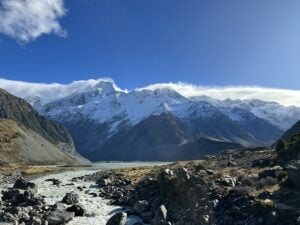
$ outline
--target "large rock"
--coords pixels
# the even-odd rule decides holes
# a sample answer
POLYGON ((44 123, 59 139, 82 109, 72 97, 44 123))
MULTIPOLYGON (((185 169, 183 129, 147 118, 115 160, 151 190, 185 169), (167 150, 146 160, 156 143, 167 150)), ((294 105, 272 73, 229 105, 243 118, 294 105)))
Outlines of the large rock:
POLYGON ((190 180, 190 175, 189 171, 185 168, 184 167, 182 168, 178 171, 178 174, 177 174, 180 180, 185 182, 189 180, 190 180))
POLYGON ((81 206, 77 205, 74 205, 70 207, 65 210, 69 212, 73 212, 75 213, 75 217, 82 217, 84 214, 84 210, 81 206))
POLYGON ((127 217, 127 213, 123 212, 119 213, 118 213, 114 215, 114 216, 110 218, 106 224, 107 225, 125 225, 126 223, 127 217))
POLYGON ((49 225, 58 225, 65 224, 72 220, 75 216, 75 214, 74 212, 60 211, 53 211, 55 212, 51 212, 47 217, 47 220, 49 225))
POLYGON ((44 202, 42 198, 40 197, 34 197, 34 194, 31 192, 19 189, 8 189, 7 191, 3 191, 2 194, 2 200, 11 204, 15 206, 40 206, 44 204, 44 202))
POLYGON ((67 193, 64 197, 62 201, 64 203, 68 205, 74 205, 78 203, 79 202, 79 198, 78 194, 71 193, 67 193))
POLYGON ((287 167, 288 177, 293 184, 297 187, 300 188, 300 160, 296 161, 295 163, 291 164, 287 167))
POLYGON ((15 189, 25 190, 29 191, 33 193, 36 193, 37 192, 37 188, 35 184, 30 182, 27 182, 24 178, 21 178, 17 179, 13 187, 15 189))
POLYGON ((264 179, 268 177, 275 178, 277 177, 277 174, 275 169, 267 169, 259 173, 259 179, 264 179))
POLYGON ((112 184, 112 180, 109 178, 101 178, 103 179, 99 179, 97 182, 97 184, 101 187, 107 186, 111 184, 112 184))
POLYGON ((135 203, 133 208, 135 212, 139 213, 139 214, 144 212, 148 210, 149 208, 149 202, 146 200, 142 200, 138 201, 135 203))
POLYGON ((153 221, 153 225, 166 225, 167 223, 167 210, 165 206, 163 205, 161 205, 157 210, 155 214, 155 217, 153 221))

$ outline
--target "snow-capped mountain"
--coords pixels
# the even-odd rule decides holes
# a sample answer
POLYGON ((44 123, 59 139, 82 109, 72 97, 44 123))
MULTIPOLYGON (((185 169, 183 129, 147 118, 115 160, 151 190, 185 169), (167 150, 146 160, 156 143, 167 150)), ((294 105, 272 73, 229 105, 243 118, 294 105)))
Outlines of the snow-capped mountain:
POLYGON ((254 99, 256 100, 235 100, 227 99, 222 101, 204 96, 197 96, 197 97, 190 98, 196 101, 206 101, 215 106, 219 108, 225 108, 226 111, 229 108, 241 108, 246 110, 252 113, 258 117, 264 119, 268 121, 275 126, 283 130, 287 130, 296 122, 300 119, 300 108, 293 106, 283 106, 276 102, 270 102, 254 99))
POLYGON ((52 96, 48 99, 42 96, 29 96, 25 98, 44 115, 66 126, 73 137, 78 150, 85 156, 93 160, 169 160, 198 158, 206 154, 216 151, 244 146, 272 144, 276 139, 282 135, 283 131, 293 125, 300 117, 300 109, 296 107, 286 107, 274 102, 266 102, 258 100, 217 100, 207 96, 187 97, 182 96, 172 88, 142 89, 126 91, 120 89, 110 80, 99 80, 83 87, 74 88, 62 97, 60 95, 56 98, 52 96))

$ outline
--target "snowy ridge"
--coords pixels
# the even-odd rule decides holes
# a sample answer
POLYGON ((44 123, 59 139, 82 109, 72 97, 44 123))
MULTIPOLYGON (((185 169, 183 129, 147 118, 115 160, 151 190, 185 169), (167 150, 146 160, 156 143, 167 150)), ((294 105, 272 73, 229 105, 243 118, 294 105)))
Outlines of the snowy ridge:
POLYGON ((200 157, 206 150, 211 151, 217 149, 221 150, 232 147, 245 146, 270 145, 287 129, 300 119, 300 108, 294 107, 286 107, 274 102, 267 102, 259 100, 219 100, 206 96, 187 97, 172 89, 165 87, 154 89, 138 89, 131 91, 125 91, 119 88, 110 80, 99 80, 88 85, 84 83, 84 88, 73 89, 69 95, 54 98, 50 100, 37 96, 28 96, 27 100, 45 116, 60 123, 68 128, 75 142, 76 147, 84 156, 93 160, 131 160, 129 149, 135 152, 136 160, 172 160, 185 159, 184 151, 192 151, 195 157, 200 157), (144 155, 139 151, 145 151, 144 155))
POLYGON ((100 123, 107 122, 111 122, 111 131, 114 131, 118 124, 122 122, 132 126, 151 115, 152 114, 160 114, 163 112, 169 112, 179 118, 186 118, 197 115, 203 117, 211 116, 214 112, 222 113, 234 122, 242 122, 254 115, 269 122, 273 125, 283 130, 287 129, 300 119, 300 108, 292 106, 286 107, 274 102, 267 102, 259 100, 219 100, 205 96, 201 96, 188 98, 181 95, 173 89, 164 88, 149 90, 151 89, 143 89, 131 91, 126 91, 117 87, 112 80, 101 80, 78 81, 71 84, 64 93, 69 94, 61 98, 59 93, 56 98, 50 99, 43 99, 38 96, 30 96, 26 98, 31 104, 41 112, 51 118, 59 121, 68 122, 80 120, 82 118, 96 121, 100 123))

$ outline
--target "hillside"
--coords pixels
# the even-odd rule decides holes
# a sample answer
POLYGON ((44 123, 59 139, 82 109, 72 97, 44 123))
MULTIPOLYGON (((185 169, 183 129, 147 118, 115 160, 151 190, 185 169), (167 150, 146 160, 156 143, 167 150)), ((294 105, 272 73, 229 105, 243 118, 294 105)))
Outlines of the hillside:
POLYGON ((0 142, 1 160, 11 162, 45 163, 78 163, 83 159, 76 153, 72 138, 64 127, 55 123, 40 115, 25 101, 10 94, 0 88, 0 142))
POLYGON ((298 133, 300 133, 300 121, 295 124, 289 129, 285 132, 281 138, 282 139, 286 141, 290 140, 292 137, 294 135, 298 133))

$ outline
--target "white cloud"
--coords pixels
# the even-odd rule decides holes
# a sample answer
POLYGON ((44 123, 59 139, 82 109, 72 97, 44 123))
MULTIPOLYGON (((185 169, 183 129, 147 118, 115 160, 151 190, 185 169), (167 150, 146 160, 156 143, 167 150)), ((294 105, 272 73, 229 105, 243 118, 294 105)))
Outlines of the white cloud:
POLYGON ((34 40, 40 36, 44 34, 54 33, 60 36, 66 36, 67 32, 62 28, 58 20, 65 15, 66 11, 63 0, 0 0, 0 32, 1 32, 19 41, 24 42, 28 42, 34 40))
POLYGON ((223 87, 213 86, 198 86, 181 82, 177 83, 166 83, 150 85, 146 87, 139 89, 146 89, 153 90, 161 88, 169 88, 175 90, 182 95, 186 97, 192 97, 205 95, 214 98, 221 100, 228 99, 234 99, 232 100, 241 99, 239 100, 257 99, 267 101, 272 101, 277 102, 285 106, 300 106, 300 90, 294 90, 273 88, 253 86, 227 86, 223 87))
MULTIPOLYGON (((264 87, 250 86, 232 86, 222 87, 198 86, 181 82, 177 83, 170 83, 154 84, 146 87, 135 89, 140 90, 144 89, 153 90, 161 88, 167 88, 175 90, 182 95, 186 97, 202 96, 203 95, 222 100, 229 98, 230 99, 239 99, 243 100, 250 99, 258 99, 266 101, 272 101, 277 102, 285 106, 295 105, 300 107, 300 90, 281 89, 264 87)), ((0 87, 20 97, 36 96, 51 100, 54 99, 64 97, 73 93, 79 93, 83 91, 96 86, 101 81, 111 82, 116 90, 127 92, 127 90, 122 90, 116 85, 112 79, 108 78, 95 79, 79 81, 75 81, 69 84, 62 84, 54 83, 50 84, 40 83, 31 83, 19 81, 13 81, 0 78, 0 87)))
POLYGON ((126 92, 126 90, 122 90, 116 85, 112 79, 108 78, 93 79, 87 80, 75 81, 69 84, 65 84, 53 83, 49 84, 43 83, 33 83, 3 79, 0 78, 0 88, 2 88, 13 94, 22 98, 30 97, 31 96, 35 96, 40 97, 46 100, 51 100, 64 97, 76 93, 80 93, 86 91, 86 90, 95 88, 99 82, 105 82, 111 84, 115 90, 120 91, 126 92))

